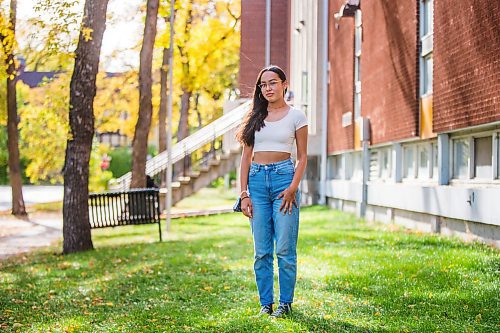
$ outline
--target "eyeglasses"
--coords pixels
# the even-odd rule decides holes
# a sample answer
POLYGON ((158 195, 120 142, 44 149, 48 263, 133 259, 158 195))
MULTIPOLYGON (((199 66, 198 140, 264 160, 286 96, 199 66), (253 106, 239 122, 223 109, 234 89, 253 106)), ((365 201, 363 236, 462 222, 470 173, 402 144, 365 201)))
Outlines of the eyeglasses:
POLYGON ((271 81, 268 83, 263 83, 259 85, 258 85, 261 89, 262 90, 266 90, 269 86, 271 89, 275 89, 278 83, 284 82, 282 81, 271 81))

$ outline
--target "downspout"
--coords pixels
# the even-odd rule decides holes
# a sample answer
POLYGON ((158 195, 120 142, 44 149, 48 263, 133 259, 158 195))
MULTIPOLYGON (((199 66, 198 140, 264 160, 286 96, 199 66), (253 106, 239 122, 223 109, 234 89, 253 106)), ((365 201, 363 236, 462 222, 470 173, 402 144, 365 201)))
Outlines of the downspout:
POLYGON ((322 43, 323 47, 321 55, 322 71, 321 83, 322 87, 321 106, 322 104, 321 113, 322 128, 321 137, 321 154, 320 177, 320 193, 319 204, 323 205, 327 205, 326 194, 326 182, 327 160, 327 135, 328 128, 327 124, 328 114, 328 79, 329 73, 328 50, 328 7, 329 0, 323 0, 322 21, 322 26, 323 34, 322 43))
POLYGON ((266 28, 265 49, 265 66, 269 66, 271 62, 270 57, 270 53, 271 25, 271 0, 266 0, 266 28))
MULTIPOLYGON (((362 91, 361 86, 361 75, 358 76, 359 87, 355 81, 355 94, 359 94, 359 102, 358 106, 361 124, 360 123, 361 130, 360 137, 362 141, 362 191, 362 195, 359 212, 360 217, 365 217, 368 204, 368 184, 370 168, 369 136, 369 124, 368 119, 361 117, 361 110, 362 106, 361 99, 361 95, 362 91)), ((355 50, 355 56, 360 58, 362 46, 362 11, 358 8, 355 13, 355 40, 359 41, 359 55, 357 54, 358 50, 355 50)), ((361 73, 361 63, 360 59, 357 63, 358 65, 357 72, 361 73)))

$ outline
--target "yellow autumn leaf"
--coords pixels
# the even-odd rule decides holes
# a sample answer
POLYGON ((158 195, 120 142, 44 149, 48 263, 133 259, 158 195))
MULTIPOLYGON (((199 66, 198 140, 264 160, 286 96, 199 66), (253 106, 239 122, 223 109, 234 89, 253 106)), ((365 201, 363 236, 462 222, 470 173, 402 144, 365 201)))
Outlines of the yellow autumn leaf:
POLYGON ((93 29, 87 27, 83 27, 81 31, 82 35, 86 42, 89 42, 87 41, 92 40, 92 35, 93 29))

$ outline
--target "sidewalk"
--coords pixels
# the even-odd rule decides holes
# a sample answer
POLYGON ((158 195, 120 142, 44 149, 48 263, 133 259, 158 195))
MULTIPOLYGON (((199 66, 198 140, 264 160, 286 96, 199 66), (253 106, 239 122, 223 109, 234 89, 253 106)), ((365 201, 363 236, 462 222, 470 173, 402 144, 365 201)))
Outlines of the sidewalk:
MULTIPOLYGON (((0 215, 0 260, 10 256, 25 253, 41 247, 49 246, 59 241, 62 241, 62 236, 63 218, 61 213, 56 213, 41 212, 37 213, 33 213, 29 215, 29 220, 20 219, 10 215, 0 215)), ((229 212, 233 211, 225 206, 219 206, 201 210, 172 208, 172 219, 196 216, 204 216, 229 212)), ((162 214, 160 218, 164 219, 166 215, 162 214)))
POLYGON ((27 220, 17 218, 11 215, 0 215, 0 259, 14 255, 28 252, 40 247, 48 246, 62 239, 62 215, 58 213, 32 213, 27 220))

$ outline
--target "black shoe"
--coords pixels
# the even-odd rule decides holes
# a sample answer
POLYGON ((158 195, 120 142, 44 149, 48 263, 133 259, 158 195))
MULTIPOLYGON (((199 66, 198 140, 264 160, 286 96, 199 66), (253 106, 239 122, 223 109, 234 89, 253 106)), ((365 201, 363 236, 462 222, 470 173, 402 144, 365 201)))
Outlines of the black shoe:
POLYGON ((261 306, 261 310, 260 311, 259 316, 270 315, 273 313, 272 304, 268 305, 261 306))
POLYGON ((292 309, 291 304, 287 303, 280 303, 278 307, 271 315, 271 317, 276 318, 282 318, 291 315, 292 309))

